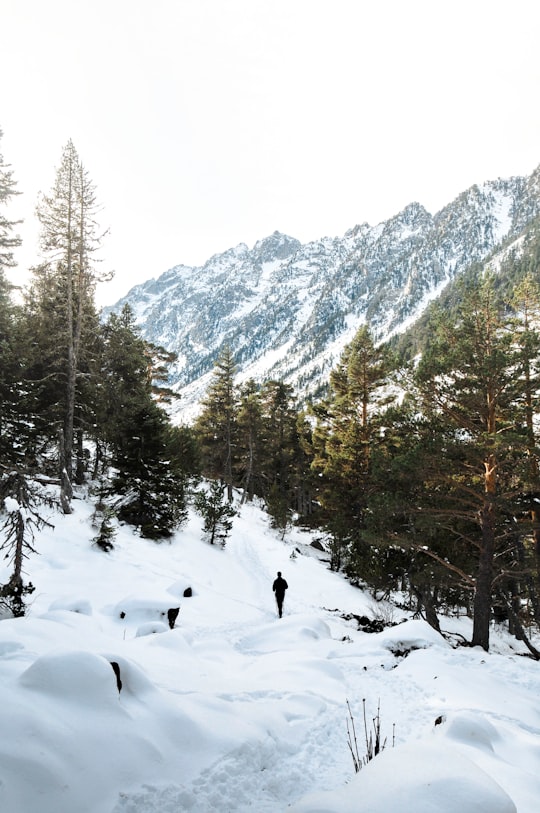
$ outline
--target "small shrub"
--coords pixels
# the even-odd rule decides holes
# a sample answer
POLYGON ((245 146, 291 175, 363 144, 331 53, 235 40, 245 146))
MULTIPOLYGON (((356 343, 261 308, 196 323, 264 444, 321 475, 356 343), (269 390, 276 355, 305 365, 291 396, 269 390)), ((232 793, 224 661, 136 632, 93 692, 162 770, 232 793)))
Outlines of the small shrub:
MULTIPOLYGON (((376 716, 372 719, 372 731, 368 727, 366 712, 366 702, 363 698, 363 713, 364 725, 365 747, 366 751, 365 756, 361 757, 359 751, 353 715, 350 706, 349 701, 347 699, 348 714, 347 723, 348 745, 352 757, 355 770, 356 773, 377 755, 385 749, 387 741, 387 737, 382 740, 381 733, 380 704, 379 700, 376 716)), ((393 726, 393 733, 392 746, 394 745, 395 739, 395 723, 393 726)))
POLYGON ((116 537, 116 530, 111 523, 114 513, 109 509, 105 509, 104 515, 99 525, 99 533, 92 540, 93 544, 105 552, 108 552, 114 549, 113 539, 116 537))
POLYGON ((219 481, 215 480, 210 483, 208 491, 203 490, 195 492, 194 507, 204 520, 203 531, 206 538, 211 544, 219 543, 224 548, 233 524, 233 519, 237 513, 225 496, 224 489, 219 481))

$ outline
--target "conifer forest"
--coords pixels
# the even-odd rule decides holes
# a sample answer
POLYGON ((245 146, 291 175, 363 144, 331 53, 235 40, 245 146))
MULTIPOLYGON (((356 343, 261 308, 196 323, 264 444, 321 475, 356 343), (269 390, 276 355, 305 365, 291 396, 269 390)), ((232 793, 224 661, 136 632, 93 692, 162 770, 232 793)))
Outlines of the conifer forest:
POLYGON ((14 263, 18 224, 10 219, 10 203, 18 191, 14 169, 0 156, 0 502, 15 500, 21 510, 0 514, 0 550, 10 563, 11 579, 0 587, 0 601, 16 615, 24 615, 26 599, 35 587, 24 579, 23 562, 36 546, 45 504, 54 492, 59 512, 71 513, 74 485, 91 484, 100 528, 95 541, 105 551, 114 545, 111 518, 133 525, 142 536, 163 544, 186 519, 189 504, 202 514, 209 543, 225 545, 233 516, 232 495, 239 492, 242 501, 261 500, 275 528, 285 535, 292 524, 317 532, 331 568, 379 598, 396 592, 437 630, 442 615, 460 610, 473 618, 472 644, 489 649, 490 620, 502 619, 538 660, 540 655, 530 640, 530 630, 540 625, 540 240, 538 228, 529 231, 519 250, 509 250, 497 274, 474 264, 437 298, 409 330, 385 344, 376 344, 368 325, 361 326, 332 371, 323 397, 306 402, 281 380, 237 381, 234 353, 224 345, 196 419, 190 425, 173 423, 169 408, 176 395, 167 385, 167 367, 175 356, 142 338, 129 305, 103 319, 95 302, 95 286, 103 279, 96 254, 107 247, 98 225, 98 193, 72 142, 62 152, 53 188, 41 196, 37 206, 41 253, 25 289, 15 288, 5 273, 14 263))

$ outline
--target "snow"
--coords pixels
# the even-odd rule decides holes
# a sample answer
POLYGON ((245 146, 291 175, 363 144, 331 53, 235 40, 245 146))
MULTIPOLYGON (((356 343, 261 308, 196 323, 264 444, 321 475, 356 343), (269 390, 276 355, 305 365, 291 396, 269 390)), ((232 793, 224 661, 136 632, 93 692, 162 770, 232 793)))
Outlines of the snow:
POLYGON ((4 501, 4 508, 7 513, 16 513, 20 510, 20 506, 17 500, 11 497, 7 497, 4 501))
MULTIPOLYGON (((26 618, 0 620, 0 811, 13 813, 285 813, 534 813, 540 793, 540 665, 526 656, 524 647, 494 626, 492 652, 454 646, 459 634, 470 636, 470 620, 463 618, 442 619, 446 637, 389 603, 381 605, 329 569, 309 543, 309 535, 293 529, 282 542, 257 506, 242 506, 225 550, 202 542, 200 520, 194 515, 169 543, 157 544, 138 538, 128 526, 120 527, 110 554, 92 547, 91 502, 76 499, 72 516, 53 515, 55 530, 43 530, 34 542, 38 553, 26 560, 26 579, 37 585, 26 618), (363 699, 370 723, 380 703, 381 728, 387 747, 356 774, 347 741, 348 701, 353 715, 360 756, 364 756, 363 699), (399 621, 377 635, 358 631, 356 621, 341 617, 351 613, 399 621), (270 585, 280 569, 289 584, 282 619, 278 619, 270 585), (167 609, 181 607, 174 629, 168 626, 167 609)), ((10 574, 3 564, 0 583, 10 574)))

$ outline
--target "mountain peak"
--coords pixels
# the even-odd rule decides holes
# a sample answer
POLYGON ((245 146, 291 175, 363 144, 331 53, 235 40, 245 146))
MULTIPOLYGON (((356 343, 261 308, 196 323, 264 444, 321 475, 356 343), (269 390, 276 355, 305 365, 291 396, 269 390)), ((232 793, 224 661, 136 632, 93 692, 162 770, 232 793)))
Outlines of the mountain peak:
POLYGON ((234 353, 239 376, 262 380, 274 378, 292 385, 301 400, 309 397, 326 387, 330 371, 361 324, 368 324, 377 342, 382 342, 411 325, 445 286, 475 262, 482 262, 506 240, 516 238, 540 213, 540 186, 537 171, 529 178, 513 178, 469 189, 433 217, 418 201, 409 204, 395 216, 371 228, 367 223, 352 229, 342 238, 325 238, 302 245, 299 240, 277 231, 256 242, 251 251, 244 243, 211 259, 201 268, 177 267, 162 278, 132 290, 124 300, 132 303, 141 332, 146 339, 176 353, 179 359, 171 370, 171 385, 183 395, 179 405, 183 420, 196 413, 206 378, 225 343, 234 353))
POLYGON ((296 239, 280 232, 276 230, 269 236, 256 242, 253 248, 253 253, 261 263, 277 260, 284 260, 288 258, 301 248, 302 244, 296 239))

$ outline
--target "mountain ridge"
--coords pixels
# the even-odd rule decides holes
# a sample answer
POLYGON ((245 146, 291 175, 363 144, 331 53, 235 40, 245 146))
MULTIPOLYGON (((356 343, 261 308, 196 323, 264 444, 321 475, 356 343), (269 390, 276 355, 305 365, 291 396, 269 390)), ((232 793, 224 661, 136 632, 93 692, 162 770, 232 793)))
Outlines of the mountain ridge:
POLYGON ((360 326, 367 323, 378 343, 406 330, 442 290, 473 263, 483 262, 500 247, 517 238, 540 213, 540 166, 529 176, 516 176, 471 186, 433 216, 419 202, 412 202, 394 216, 374 226, 365 223, 354 226, 341 237, 325 237, 303 244, 297 239, 277 231, 257 241, 251 249, 244 243, 212 256, 201 266, 176 265, 157 278, 135 286, 104 314, 130 304, 143 337, 176 353, 178 357, 171 369, 171 386, 182 395, 178 408, 182 417, 196 410, 219 351, 227 344, 233 351, 240 380, 277 378, 291 384, 302 400, 311 397, 324 389, 330 370, 360 326))

